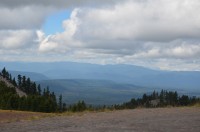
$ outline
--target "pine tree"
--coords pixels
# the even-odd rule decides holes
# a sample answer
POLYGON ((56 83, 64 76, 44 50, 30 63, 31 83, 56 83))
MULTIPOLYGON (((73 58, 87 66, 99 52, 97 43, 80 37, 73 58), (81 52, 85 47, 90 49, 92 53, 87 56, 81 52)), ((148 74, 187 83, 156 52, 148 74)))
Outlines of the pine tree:
POLYGON ((63 112, 67 110, 67 108, 66 103, 63 103, 62 110, 63 112))
POLYGON ((47 86, 46 91, 46 96, 49 97, 50 95, 49 86, 47 86))
POLYGON ((18 86, 21 90, 22 83, 22 79, 21 75, 18 75, 18 86))
POLYGON ((41 95, 41 88, 40 83, 37 88, 38 90, 38 94, 41 95))
POLYGON ((6 71, 7 73, 5 66, 2 71, 2 74, 3 78, 6 78, 6 71))
POLYGON ((14 86, 17 86, 17 84, 15 80, 15 78, 13 78, 12 83, 14 86))
POLYGON ((34 82, 32 83, 31 84, 31 93, 34 95, 38 94, 37 93, 36 83, 34 82))
POLYGON ((62 112, 62 104, 63 106, 62 101, 62 95, 60 95, 59 98, 59 112, 62 112))
POLYGON ((160 95, 160 105, 163 106, 164 104, 164 90, 162 88, 160 95))
POLYGON ((9 81, 12 81, 12 76, 13 75, 9 74, 9 81))
MULTIPOLYGON (((19 96, 16 91, 16 89, 11 87, 7 87, 6 83, 2 81, 0 81, 0 109, 4 109, 23 110, 29 111, 48 112, 55 112, 58 108, 58 104, 56 100, 56 97, 53 91, 52 94, 49 90, 49 88, 48 86, 46 90, 45 88, 42 96, 41 93, 41 88, 39 84, 38 87, 37 87, 35 82, 32 82, 30 78, 26 78, 26 76, 24 76, 18 75, 18 83, 16 83, 15 78, 12 79, 12 75, 7 72, 5 68, 2 71, 1 75, 5 77, 5 79, 9 80, 14 86, 17 86, 18 85, 19 88, 26 93, 27 93, 27 96, 19 97, 19 96)), ((61 112, 66 109, 66 105, 64 104, 62 104, 62 94, 60 97, 60 110, 61 112)))
POLYGON ((25 83, 25 90, 27 94, 33 94, 31 88, 31 83, 30 78, 27 78, 27 80, 25 79, 26 80, 25 83))

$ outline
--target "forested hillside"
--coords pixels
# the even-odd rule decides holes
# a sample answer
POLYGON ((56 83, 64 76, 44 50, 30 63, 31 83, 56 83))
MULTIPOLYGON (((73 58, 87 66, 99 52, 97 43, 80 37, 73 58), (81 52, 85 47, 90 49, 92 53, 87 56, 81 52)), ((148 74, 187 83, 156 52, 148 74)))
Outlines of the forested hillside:
MULTIPOLYGON (((51 112, 62 111, 59 109, 64 107, 62 103, 57 103, 56 97, 54 93, 55 92, 50 92, 48 87, 43 89, 39 86, 41 85, 36 85, 36 83, 31 81, 31 79, 24 76, 18 75, 18 79, 12 78, 12 75, 4 68, 0 74, 1 79, 0 80, 0 109, 4 109, 21 110, 29 111, 42 112, 51 112), (24 94, 19 94, 19 93, 23 93, 24 94)), ((61 98, 59 102, 62 102, 61 98)))
POLYGON ((160 93, 155 91, 151 94, 147 95, 148 94, 143 94, 142 98, 138 98, 138 99, 133 98, 129 101, 119 105, 115 105, 114 108, 117 109, 133 109, 139 107, 152 108, 159 107, 174 106, 172 107, 183 106, 189 106, 194 105, 198 103, 200 103, 200 98, 195 96, 191 97, 187 95, 181 95, 181 96, 175 91, 160 90, 162 91, 160 93))
MULTIPOLYGON (((133 98, 128 102, 123 103, 118 105, 106 106, 99 106, 98 108, 93 106, 88 106, 84 101, 80 101, 71 105, 70 104, 66 105, 62 100, 63 98, 61 94, 57 102, 57 99, 55 93, 50 91, 48 86, 45 88, 41 88, 41 85, 34 82, 28 77, 20 75, 17 76, 17 82, 15 78, 12 78, 12 75, 4 68, 0 74, 0 109, 19 110, 27 111, 44 112, 62 112, 67 110, 75 112, 77 111, 92 110, 108 108, 113 109, 132 109, 138 107, 147 107, 145 108, 154 107, 179 106, 184 106, 193 105, 200 102, 199 97, 192 97, 185 95, 180 95, 175 91, 169 91, 163 90, 159 93, 154 91, 152 94, 145 94, 140 98, 137 99, 133 98)), ((92 94, 89 95, 92 96, 92 94)))

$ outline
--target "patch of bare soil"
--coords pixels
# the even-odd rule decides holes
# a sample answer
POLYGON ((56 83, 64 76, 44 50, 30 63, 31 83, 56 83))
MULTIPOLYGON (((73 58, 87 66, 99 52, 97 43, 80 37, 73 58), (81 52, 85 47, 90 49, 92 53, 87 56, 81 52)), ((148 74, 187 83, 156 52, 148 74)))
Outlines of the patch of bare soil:
POLYGON ((190 108, 186 107, 184 108, 168 108, 146 109, 141 109, 127 110, 107 112, 91 113, 91 112, 79 114, 74 114, 70 116, 64 115, 44 118, 37 120, 18 122, 4 123, 0 123, 0 132, 200 132, 200 108, 196 107, 192 107, 190 108))

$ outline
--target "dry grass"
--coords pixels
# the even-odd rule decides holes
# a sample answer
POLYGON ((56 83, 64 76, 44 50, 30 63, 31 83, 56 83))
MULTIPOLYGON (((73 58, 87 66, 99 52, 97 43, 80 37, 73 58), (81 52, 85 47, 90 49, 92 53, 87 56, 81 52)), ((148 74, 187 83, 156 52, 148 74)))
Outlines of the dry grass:
POLYGON ((200 107, 200 102, 199 102, 195 104, 194 107, 200 107))
MULTIPOLYGON (((103 109, 105 110, 93 111, 76 112, 75 113, 73 112, 56 113, 49 113, 33 112, 22 111, 6 110, 0 110, 0 123, 8 123, 15 122, 28 121, 37 120, 48 117, 53 117, 58 116, 56 117, 62 116, 60 117, 71 116, 84 116, 89 114, 102 113, 111 113, 119 111, 121 111, 122 110, 117 110, 103 109)), ((200 103, 198 103, 193 106, 187 107, 179 107, 179 109, 189 108, 192 107, 196 107, 200 108, 200 103)), ((147 108, 137 108, 134 110, 144 110, 147 108)), ((172 107, 168 107, 164 109, 173 109, 172 107)))
POLYGON ((0 110, 0 123, 5 123, 5 122, 9 123, 12 122, 27 121, 39 119, 47 117, 51 117, 55 116, 55 114, 49 113, 32 112, 22 111, 6 110, 0 110))

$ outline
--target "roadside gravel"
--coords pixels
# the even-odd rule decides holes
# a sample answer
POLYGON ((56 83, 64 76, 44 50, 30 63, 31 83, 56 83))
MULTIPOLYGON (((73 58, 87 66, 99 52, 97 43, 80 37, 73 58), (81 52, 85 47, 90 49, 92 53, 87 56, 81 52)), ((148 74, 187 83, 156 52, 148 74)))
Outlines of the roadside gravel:
POLYGON ((145 109, 123 110, 119 111, 105 112, 91 113, 91 112, 79 114, 74 114, 70 116, 64 115, 44 118, 37 120, 6 123, 0 123, 0 132, 200 132, 200 108, 194 107, 188 108, 190 107, 184 107, 180 108, 167 108, 145 109))

